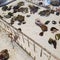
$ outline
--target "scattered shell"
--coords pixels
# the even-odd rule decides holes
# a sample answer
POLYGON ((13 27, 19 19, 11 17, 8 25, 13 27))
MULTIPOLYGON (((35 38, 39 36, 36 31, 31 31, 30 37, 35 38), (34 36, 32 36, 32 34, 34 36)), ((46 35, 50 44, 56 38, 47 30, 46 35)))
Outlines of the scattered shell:
POLYGON ((52 21, 52 24, 57 24, 57 22, 56 21, 52 21))
POLYGON ((18 4, 17 6, 14 6, 13 9, 18 9, 19 8, 18 4))
POLYGON ((27 13, 28 13, 28 8, 26 7, 22 7, 18 9, 18 12, 27 13))
POLYGON ((48 31, 48 28, 45 24, 41 23, 42 22, 38 19, 36 19, 35 24, 39 26, 41 28, 42 32, 48 31))
POLYGON ((56 0, 55 1, 53 0, 51 3, 51 5, 55 6, 59 6, 60 4, 60 2, 59 2, 56 0))
POLYGON ((12 15, 13 17, 13 13, 9 12, 8 14, 3 17, 7 18, 11 18, 12 15))
POLYGON ((41 36, 43 36, 44 32, 42 32, 38 34, 41 36))
POLYGON ((58 40, 60 39, 60 33, 59 33, 55 35, 55 39, 58 40))
POLYGON ((2 19, 3 18, 0 14, 0 18, 2 19))
POLYGON ((42 10, 44 11, 40 11, 39 14, 41 16, 49 16, 50 14, 50 10, 42 10))
POLYGON ((21 15, 19 15, 14 19, 20 22, 23 22, 25 19, 25 17, 21 15))
POLYGON ((46 21, 45 23, 46 25, 50 23, 50 21, 46 21))
POLYGON ((57 42, 51 38, 49 38, 48 42, 49 44, 53 44, 53 45, 56 50, 57 44, 57 42))
POLYGON ((3 6, 2 9, 4 11, 6 11, 8 8, 8 6, 3 6))
POLYGON ((24 19, 25 21, 25 17, 21 15, 19 15, 16 17, 11 18, 11 25, 14 24, 15 21, 18 21, 19 22, 18 25, 22 25, 20 24, 24 22, 25 24, 24 19))
POLYGON ((17 4, 19 7, 24 6, 24 2, 22 1, 17 4))
POLYGON ((11 16, 10 15, 6 15, 3 17, 7 18, 11 18, 11 16))
POLYGON ((17 17, 13 16, 15 17, 11 18, 11 24, 10 22, 11 25, 14 24, 15 20, 16 22, 15 18, 17 17))
POLYGON ((12 6, 10 6, 6 9, 8 10, 11 10, 12 6))
POLYGON ((21 23, 26 24, 26 22, 24 21, 21 23))
POLYGON ((49 38, 48 43, 51 44, 52 44, 53 40, 52 38, 49 38))
POLYGON ((18 25, 21 25, 21 22, 19 22, 18 25))
POLYGON ((60 20, 59 23, 60 25, 60 20))
POLYGON ((51 30, 53 34, 54 33, 58 31, 58 29, 54 27, 51 27, 50 32, 51 30))
POLYGON ((31 15, 33 12, 33 14, 37 12, 39 8, 33 5, 29 5, 31 15))
POLYGON ((9 54, 7 49, 5 49, 1 51, 0 54, 0 60, 8 60, 9 58, 9 54))
POLYGON ((56 14, 58 17, 60 13, 58 12, 56 12, 56 14))
POLYGON ((55 10, 51 10, 51 13, 54 14, 55 10))
POLYGON ((28 17, 30 17, 30 15, 25 16, 28 17))
POLYGON ((13 13, 9 12, 8 11, 8 15, 13 16, 13 13))
POLYGON ((21 28, 18 28, 19 31, 22 31, 21 28))
POLYGON ((43 32, 48 31, 48 27, 43 24, 40 26, 43 32))

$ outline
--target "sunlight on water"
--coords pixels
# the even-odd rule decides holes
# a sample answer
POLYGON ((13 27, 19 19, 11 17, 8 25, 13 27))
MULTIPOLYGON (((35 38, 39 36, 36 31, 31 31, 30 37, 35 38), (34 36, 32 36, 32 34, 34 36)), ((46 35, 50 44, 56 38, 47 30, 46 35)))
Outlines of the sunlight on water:
POLYGON ((50 5, 51 1, 52 0, 46 0, 44 1, 45 5, 50 5))
POLYGON ((1 4, 7 1, 8 0, 0 0, 0 4, 1 4))

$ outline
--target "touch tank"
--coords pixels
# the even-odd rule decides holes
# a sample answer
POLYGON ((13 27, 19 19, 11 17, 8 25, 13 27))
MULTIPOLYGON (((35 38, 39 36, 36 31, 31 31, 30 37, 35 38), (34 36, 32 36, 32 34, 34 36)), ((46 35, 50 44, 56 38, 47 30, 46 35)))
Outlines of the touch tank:
MULTIPOLYGON (((21 0, 16 0, 16 1, 1 8, 0 9, 0 18, 3 20, 0 20, 0 26, 1 26, 7 31, 11 33, 10 36, 11 38, 11 34, 16 43, 16 37, 15 37, 16 35, 20 37, 18 39, 17 41, 19 44, 24 50, 24 51, 28 51, 26 52, 35 60, 40 60, 38 59, 43 60, 45 60, 43 59, 48 60, 60 60, 60 39, 59 41, 60 37, 60 27, 59 29, 60 25, 60 16, 59 12, 60 14, 59 8, 56 12, 56 10, 49 10, 43 7, 39 7, 35 4, 33 2, 33 4, 29 2, 24 1, 26 0, 20 1, 21 0), (7 9, 4 8, 7 7, 7 9)), ((20 51, 21 49, 19 50, 17 47, 16 49, 20 51)), ((16 60, 20 60, 18 59, 20 58, 16 59, 16 60)), ((35 1, 38 2, 37 0, 35 1)), ((43 1, 45 0, 41 0, 43 1)), ((15 44, 14 45, 15 47, 15 44)), ((19 54, 18 55, 19 57, 19 54)))

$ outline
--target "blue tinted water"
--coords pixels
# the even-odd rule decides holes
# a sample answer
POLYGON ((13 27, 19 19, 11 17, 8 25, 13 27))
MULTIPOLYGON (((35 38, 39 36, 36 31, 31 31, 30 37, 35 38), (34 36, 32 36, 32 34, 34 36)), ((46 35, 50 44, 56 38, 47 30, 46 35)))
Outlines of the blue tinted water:
POLYGON ((0 4, 1 4, 7 1, 8 0, 0 0, 0 4))
POLYGON ((50 5, 51 1, 52 0, 46 0, 44 1, 45 5, 50 5))

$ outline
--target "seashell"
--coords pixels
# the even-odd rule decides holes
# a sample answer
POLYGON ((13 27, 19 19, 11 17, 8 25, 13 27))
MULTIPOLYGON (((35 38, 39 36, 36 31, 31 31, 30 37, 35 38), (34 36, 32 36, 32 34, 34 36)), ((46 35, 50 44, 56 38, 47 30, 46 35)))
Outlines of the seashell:
POLYGON ((60 33, 59 33, 55 35, 55 39, 58 40, 60 39, 60 33))
POLYGON ((53 27, 51 27, 50 31, 53 33, 57 32, 59 30, 57 28, 53 27))
POLYGON ((0 60, 8 60, 9 58, 9 54, 7 49, 5 49, 1 51, 0 54, 0 60))

